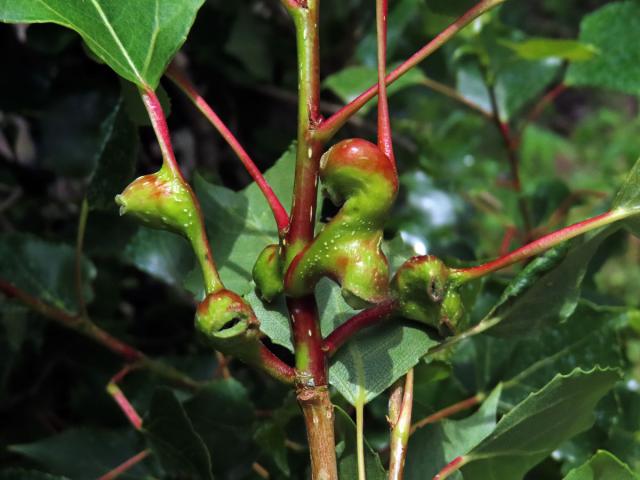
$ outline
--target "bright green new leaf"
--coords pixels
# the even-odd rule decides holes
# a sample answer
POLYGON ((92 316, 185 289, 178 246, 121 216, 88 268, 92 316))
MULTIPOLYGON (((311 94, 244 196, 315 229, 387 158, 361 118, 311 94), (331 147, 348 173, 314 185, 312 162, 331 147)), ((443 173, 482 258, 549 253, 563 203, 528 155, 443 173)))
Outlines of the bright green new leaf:
POLYGON ((598 10, 584 18, 581 24, 579 41, 592 45, 599 50, 600 54, 586 62, 572 63, 567 73, 566 81, 567 85, 598 87, 610 89, 636 95, 640 93, 640 49, 636 48, 637 34, 640 29, 640 5, 637 1, 610 2, 598 10))
POLYGON ((531 38, 521 42, 516 42, 504 40, 500 41, 501 44, 512 50, 521 58, 527 60, 541 60, 549 58, 556 58, 573 61, 584 61, 592 58, 599 53, 597 48, 591 45, 572 40, 563 39, 541 38, 531 38))
POLYGON ((564 477, 564 480, 637 480, 639 477, 632 472, 630 468, 612 454, 603 450, 599 450, 590 460, 580 467, 571 471, 568 475, 564 477))
POLYGON ((10 23, 55 23, 71 29, 80 34, 93 53, 110 66, 116 73, 140 86, 156 87, 167 65, 185 40, 203 0, 53 0, 0 0, 0 21, 10 23))
POLYGON ((620 377, 618 371, 609 369, 605 370, 597 368, 588 372, 578 369, 567 375, 558 375, 543 388, 525 399, 502 418, 493 433, 468 454, 462 457, 462 470, 465 480, 496 480, 500 479, 521 480, 528 470, 541 461, 554 449, 563 442, 590 427, 594 419, 593 412, 597 403, 613 386, 620 377))

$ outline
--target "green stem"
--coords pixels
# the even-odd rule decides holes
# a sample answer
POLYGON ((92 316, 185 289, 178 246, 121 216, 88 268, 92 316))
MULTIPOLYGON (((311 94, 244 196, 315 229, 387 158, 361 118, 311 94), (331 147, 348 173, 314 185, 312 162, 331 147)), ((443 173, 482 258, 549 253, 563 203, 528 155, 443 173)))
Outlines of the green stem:
POLYGON ((159 99, 151 88, 139 90, 159 144, 163 159, 163 168, 168 167, 176 181, 180 182, 181 186, 189 192, 196 210, 196 220, 193 225, 193 231, 188 235, 203 274, 206 294, 215 293, 224 288, 215 264, 207 236, 203 214, 198 200, 190 186, 183 176, 175 157, 165 116, 159 99))
MULTIPOLYGON (((320 157, 323 145, 311 138, 311 130, 320 121, 319 112, 319 94, 320 88, 319 71, 318 0, 309 0, 304 7, 297 8, 291 12, 296 29, 299 76, 299 96, 297 152, 290 228, 283 242, 285 249, 285 265, 288 266, 293 258, 314 238, 314 232, 320 157)), ((311 386, 326 385, 326 358, 321 348, 322 344, 317 309, 314 296, 298 299, 287 299, 291 319, 296 357, 296 367, 304 385, 311 386)))
POLYGON ((75 258, 75 279, 76 297, 80 316, 84 317, 88 317, 86 306, 86 302, 84 297, 83 266, 82 260, 83 254, 83 249, 85 233, 89 210, 89 206, 86 196, 82 202, 79 216, 76 241, 75 258))
MULTIPOLYGON (((319 73, 319 0, 287 2, 296 28, 299 85, 297 151, 290 225, 287 234, 282 243, 285 250, 285 268, 289 266, 294 257, 312 241, 314 237, 319 164, 324 142, 313 138, 312 133, 321 120, 319 109, 320 82, 319 73)), ((296 360, 297 382, 297 399, 304 415, 310 454, 312 480, 337 480, 337 466, 334 436, 333 408, 327 387, 327 365, 326 356, 322 349, 322 341, 315 298, 311 295, 300 299, 288 298, 287 303, 290 314, 296 360)))
POLYGON ((404 379, 392 394, 390 401, 390 417, 392 424, 390 451, 389 480, 402 480, 407 451, 408 444, 411 428, 411 423, 413 400, 414 371, 411 368, 407 373, 404 379))
POLYGON ((358 480, 366 480, 366 470, 364 446, 364 399, 361 395, 355 405, 356 415, 356 430, 357 452, 358 476, 358 480))
POLYGON ((319 73, 318 0, 309 0, 306 8, 297 8, 292 14, 296 29, 299 75, 299 90, 297 152, 294 185, 293 203, 291 209, 291 226, 286 238, 287 260, 292 259, 314 236, 314 225, 316 205, 319 162, 324 144, 312 138, 312 131, 321 120, 319 112, 319 98, 320 86, 319 73))

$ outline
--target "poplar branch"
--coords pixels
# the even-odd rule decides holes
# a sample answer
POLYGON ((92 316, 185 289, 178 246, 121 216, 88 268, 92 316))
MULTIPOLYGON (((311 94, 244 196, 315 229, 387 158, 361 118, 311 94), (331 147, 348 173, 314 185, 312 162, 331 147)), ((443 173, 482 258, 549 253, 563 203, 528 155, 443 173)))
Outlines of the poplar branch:
POLYGON ((92 322, 89 318, 71 314, 63 310, 48 304, 11 284, 4 279, 0 279, 0 291, 10 298, 15 299, 32 310, 66 328, 92 339, 120 357, 126 362, 136 364, 138 368, 145 369, 164 377, 181 387, 193 390, 199 388, 202 384, 174 368, 159 361, 150 358, 136 348, 113 336, 92 322))

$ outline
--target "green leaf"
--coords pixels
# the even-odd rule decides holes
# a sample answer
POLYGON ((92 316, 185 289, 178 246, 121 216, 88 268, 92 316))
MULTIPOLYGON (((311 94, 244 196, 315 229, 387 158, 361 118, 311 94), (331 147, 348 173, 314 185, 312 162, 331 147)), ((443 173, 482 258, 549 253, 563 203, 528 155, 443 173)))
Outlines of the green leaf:
POLYGON ((274 422, 267 421, 259 425, 254 435, 254 439, 263 451, 270 456, 278 468, 288 477, 291 475, 288 459, 288 452, 286 444, 286 433, 281 426, 274 422))
MULTIPOLYGON (((323 83, 323 87, 329 89, 346 103, 351 101, 371 86, 377 81, 377 71, 375 67, 359 66, 352 66, 344 69, 327 77, 323 83)), ((413 68, 388 87, 388 95, 393 95, 401 90, 411 86, 420 85, 423 81, 425 77, 421 70, 413 68)), ((373 100, 360 109, 360 113, 364 114, 376 105, 376 101, 373 100)), ((389 71, 396 67, 391 65, 389 71)))
POLYGON ((230 36, 225 45, 225 52, 236 58, 239 63, 257 79, 264 81, 268 81, 271 75, 273 62, 272 55, 272 49, 268 42, 269 29, 267 23, 252 11, 248 9, 239 11, 231 30, 230 36))
POLYGON ((122 254, 122 258, 125 262, 133 265, 142 271, 171 286, 181 287, 185 278, 195 269, 195 257, 187 241, 178 235, 170 232, 140 227, 133 236, 122 254))
MULTIPOLYGON (((332 358, 330 369, 330 383, 354 406, 358 398, 360 386, 365 389, 365 402, 368 402, 384 391, 418 362, 436 342, 430 338, 428 334, 413 323, 395 320, 367 329, 347 342, 332 358)), ((321 331, 324 337, 330 334, 334 329, 356 313, 343 299, 338 285, 327 279, 322 279, 316 288, 316 294, 321 322, 321 331)), ((247 297, 261 322, 261 329, 273 342, 292 350, 291 336, 284 302, 263 305, 256 295, 251 292, 247 297)))
POLYGON ((568 85, 597 87, 615 90, 635 95, 640 94, 640 49, 633 47, 637 39, 637 33, 640 28, 640 4, 636 1, 627 1, 609 3, 582 20, 579 38, 581 42, 593 45, 600 51, 599 55, 589 61, 571 64, 565 80, 568 85))
MULTIPOLYGON (((29 235, 16 233, 0 235, 0 277, 17 287, 53 306, 75 313, 77 309, 75 286, 75 248, 62 244, 51 243, 29 235)), ((84 286, 84 297, 87 302, 91 301, 93 294, 90 284, 95 276, 95 268, 92 263, 83 258, 82 263, 84 286)))
MULTIPOLYGON (((141 451, 144 447, 139 445, 135 436, 132 432, 112 431, 82 428, 77 429, 69 429, 57 435, 39 440, 33 443, 9 446, 10 450, 35 461, 52 473, 79 480, 95 480, 141 451)), ((142 476, 149 473, 143 464, 139 464, 128 472, 134 475, 142 476)), ((17 478, 30 478, 28 477, 13 477, 17 478)))
POLYGON ((108 138, 106 127, 118 103, 116 95, 97 90, 88 90, 67 95, 56 96, 44 112, 40 128, 42 132, 39 147, 43 153, 41 163, 44 168, 65 176, 80 178, 88 176, 97 166, 100 154, 108 138))
MULTIPOLYGON (((491 334, 502 336, 520 335, 536 331, 547 324, 565 320, 574 312, 580 295, 581 284, 590 261, 604 241, 617 229, 613 227, 605 230, 574 248, 552 269, 540 276, 540 272, 556 262, 558 253, 552 252, 526 269, 510 284, 498 305, 488 317, 498 317, 500 323, 490 329, 491 334)), ((581 239, 573 241, 579 243, 581 239)))
POLYGON ((612 206, 613 208, 636 209, 640 208, 640 158, 634 165, 630 171, 615 198, 612 206))
POLYGON ((121 192, 133 178, 138 150, 138 137, 136 129, 125 111, 123 100, 120 100, 113 111, 103 123, 101 129, 103 133, 103 142, 98 155, 97 165, 92 174, 87 189, 87 196, 89 204, 92 209, 115 210, 116 206, 114 199, 115 195, 121 192))
POLYGON ((532 331, 530 335, 518 339, 483 336, 475 337, 473 341, 473 355, 466 360, 474 371, 479 382, 478 389, 483 390, 499 382, 503 385, 501 404, 504 408, 516 405, 530 394, 544 386, 557 374, 568 374, 577 368, 590 370, 597 366, 615 368, 623 366, 623 359, 617 331, 620 317, 607 312, 600 312, 581 304, 566 322, 543 329, 532 331))
POLYGON ((252 439, 252 424, 254 420, 254 408, 243 385, 235 380, 231 379, 212 383, 201 390, 193 397, 183 404, 185 411, 193 425, 194 429, 206 446, 210 455, 215 475, 222 475, 225 471, 236 468, 244 462, 250 464, 249 459, 256 455, 252 439))
MULTIPOLYGON (((397 50, 402 47, 406 40, 407 28, 416 19, 416 14, 420 9, 422 5, 422 0, 397 0, 390 5, 387 23, 387 58, 395 58, 397 50)), ((369 29, 366 35, 359 40, 354 57, 365 65, 375 67, 377 64, 377 47, 375 22, 371 22, 369 29)))
POLYGON ((566 376, 558 375, 548 384, 519 404, 502 418, 493 433, 469 453, 463 456, 462 474, 466 480, 508 479, 513 480, 521 479, 527 471, 546 457, 554 448, 575 435, 589 428, 593 422, 593 411, 597 403, 613 386, 620 377, 618 371, 597 369, 587 372, 578 369, 566 376))
POLYGON ((565 258, 570 246, 569 241, 551 249, 533 260, 520 272, 510 282, 503 292, 498 302, 498 306, 503 305, 512 299, 516 298, 524 293, 538 282, 541 277, 559 265, 565 258))
POLYGON ((47 473, 32 470, 16 469, 8 469, 0 471, 0 480, 66 480, 69 478, 67 477, 51 475, 47 473))
MULTIPOLYGON (((640 209, 640 158, 632 168, 616 196, 613 203, 613 208, 636 209, 640 209)), ((635 235, 640 237, 640 219, 634 218, 625 220, 624 225, 635 235)))
POLYGON ((564 480, 637 480, 638 476, 633 473, 630 468, 612 454, 603 450, 599 450, 590 460, 580 467, 571 471, 568 475, 564 477, 564 480))
MULTIPOLYGON (((397 319, 393 319, 380 325, 366 329, 347 342, 332 358, 329 373, 330 383, 354 406, 363 394, 365 404, 384 391, 418 362, 437 341, 430 338, 428 334, 413 323, 397 319)), ((352 315, 342 297, 338 288, 333 288, 329 296, 326 309, 322 314, 322 331, 325 336, 352 315)))
MULTIPOLYGON (((246 297, 261 322, 261 329, 273 342, 283 346, 293 352, 288 316, 285 303, 281 298, 271 303, 264 303, 252 292, 246 297)), ((340 286, 327 279, 321 279, 316 288, 316 297, 321 323, 321 332, 324 338, 331 333, 335 327, 357 312, 350 307, 344 300, 340 292, 340 286)))
POLYGON ((143 431, 149 439, 153 450, 168 473, 178 475, 194 475, 195 478, 213 480, 211 460, 206 446, 201 437, 194 428, 183 407, 170 389, 164 387, 156 389, 151 400, 149 411, 143 422, 143 431))
POLYGON ((428 4, 429 9, 435 13, 444 15, 455 16, 461 15, 475 5, 475 0, 430 0, 428 4))
MULTIPOLYGON (((263 301, 258 297, 253 289, 246 295, 245 299, 251 306, 260 322, 260 330, 274 343, 282 346, 293 352, 293 344, 291 338, 291 331, 288 318, 287 309, 284 298, 280 297, 269 303, 263 301)), ((324 314, 320 312, 321 318, 324 318, 324 314)))
MULTIPOLYGON (((278 241, 277 228, 271 211, 262 193, 254 182, 240 193, 221 186, 211 184, 199 176, 195 176, 195 189, 200 201, 207 225, 207 229, 213 249, 213 255, 225 285, 229 289, 244 295, 251 289, 251 271, 258 256, 264 247, 278 241)), ((290 205, 295 161, 295 145, 292 145, 282 156, 273 167, 266 172, 265 177, 284 205, 290 205)))
POLYGON ((392 321, 366 330, 347 342, 332 358, 330 369, 330 383, 352 404, 357 403, 360 387, 364 388, 364 402, 368 402, 383 392, 418 362, 437 341, 431 339, 427 333, 414 325, 397 320, 392 321))
POLYGON ((406 480, 421 480, 434 477, 442 466, 446 465, 455 458, 466 454, 495 430, 498 404, 501 396, 501 388, 499 384, 485 400, 477 412, 461 420, 443 420, 435 424, 428 425, 418 430, 412 435, 409 443, 405 473, 406 480))
POLYGON ((171 0, 137 0, 133 2, 124 0, 8 0, 0 0, 0 21, 11 23, 55 23, 74 30, 80 34, 93 53, 107 64, 122 77, 141 86, 156 87, 168 63, 184 42, 203 0, 186 0, 178 2, 171 0))
MULTIPOLYGON (((539 96, 554 79, 561 65, 560 61, 552 59, 535 61, 521 60, 511 53, 512 60, 504 59, 502 65, 496 66, 495 79, 495 94, 499 112, 502 120, 513 118, 525 105, 539 96)), ((492 111, 489 92, 482 74, 478 66, 474 63, 461 66, 457 71, 456 82, 458 91, 466 98, 487 111, 492 111)))
MULTIPOLYGON (((350 479, 358 479, 357 447, 357 432, 356 425, 346 412, 337 406, 334 406, 336 431, 338 439, 337 445, 339 478, 350 479)), ((365 460, 365 470, 367 480, 386 480, 387 475, 378 455, 365 440, 364 452, 365 460)))
POLYGON ((549 58, 557 58, 565 60, 578 61, 584 61, 592 58, 599 53, 597 48, 591 45, 572 40, 563 39, 541 38, 531 38, 521 42, 515 42, 504 40, 500 41, 501 44, 512 50, 521 58, 527 60, 541 60, 549 58))

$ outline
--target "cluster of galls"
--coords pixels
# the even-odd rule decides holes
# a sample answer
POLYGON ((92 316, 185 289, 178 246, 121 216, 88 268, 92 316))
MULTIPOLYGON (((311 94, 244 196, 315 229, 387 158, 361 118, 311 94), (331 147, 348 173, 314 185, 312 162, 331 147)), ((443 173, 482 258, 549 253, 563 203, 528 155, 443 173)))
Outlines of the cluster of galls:
MULTIPOLYGON (((261 253, 253 269, 253 275, 260 297, 268 302, 282 293, 294 298, 311 294, 321 277, 329 277, 339 284, 344 298, 353 308, 362 308, 391 299, 395 300, 398 316, 431 326, 445 337, 458 331, 463 309, 459 294, 450 279, 449 270, 439 259, 429 256, 411 258, 400 267, 391 281, 388 262, 381 248, 384 225, 397 195, 398 183, 395 166, 376 145, 361 139, 349 139, 336 144, 321 157, 320 178, 325 193, 333 203, 341 208, 310 243, 297 251, 291 245, 288 253, 296 251, 287 258, 281 245, 269 245, 261 253)), ((198 253, 197 240, 204 235, 195 196, 184 179, 164 165, 161 171, 135 179, 116 199, 122 214, 131 214, 150 227, 168 230, 186 237, 198 253)), ((196 328, 216 348, 251 363, 259 363, 260 322, 242 297, 224 288, 220 282, 219 287, 211 289, 197 308, 196 328)))
MULTIPOLYGON (((196 242, 201 241, 204 234, 202 223, 198 220, 199 212, 196 198, 192 190, 185 180, 165 165, 158 172, 140 177, 132 182, 121 194, 116 196, 116 201, 120 206, 120 215, 130 214, 148 226, 177 233, 190 241, 197 253, 196 242)), ((260 324, 253 311, 242 297, 224 288, 220 282, 219 288, 210 289, 204 300, 199 304, 196 315, 196 328, 214 348, 235 356, 249 363, 259 364, 260 324)))
POLYGON ((329 277, 340 285, 343 297, 354 308, 361 308, 390 299, 396 300, 398 316, 417 321, 436 328, 443 337, 457 332, 463 309, 459 295, 449 278, 449 270, 439 259, 429 256, 411 258, 400 267, 391 281, 388 262, 381 248, 384 225, 394 203, 398 188, 397 175, 393 163, 376 145, 361 139, 349 139, 336 144, 321 157, 320 176, 324 192, 333 203, 341 208, 312 241, 291 258, 285 256, 281 245, 269 245, 263 250, 253 269, 253 277, 261 298, 267 302, 283 293, 293 298, 311 294, 321 277, 329 277))

